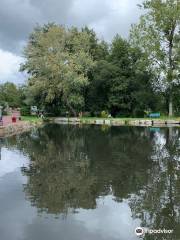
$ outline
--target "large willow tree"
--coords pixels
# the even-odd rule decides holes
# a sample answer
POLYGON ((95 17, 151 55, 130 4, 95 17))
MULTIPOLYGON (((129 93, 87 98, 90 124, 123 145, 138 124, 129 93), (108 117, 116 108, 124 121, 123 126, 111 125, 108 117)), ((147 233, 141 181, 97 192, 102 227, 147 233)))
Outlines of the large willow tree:
POLYGON ((167 99, 169 104, 169 116, 173 116, 173 102, 174 94, 179 87, 180 83, 180 0, 145 0, 141 6, 144 11, 144 15, 141 16, 139 24, 133 26, 131 33, 131 39, 132 43, 141 48, 146 55, 149 62, 149 66, 154 73, 156 77, 155 86, 165 93, 167 99))
POLYGON ((83 93, 84 89, 88 84, 87 74, 93 64, 93 61, 89 53, 89 37, 87 33, 78 31, 76 28, 67 29, 61 26, 53 24, 49 24, 42 27, 36 28, 30 36, 29 40, 24 52, 24 56, 26 60, 25 64, 20 68, 24 71, 27 71, 29 75, 28 86, 28 92, 32 99, 35 99, 39 105, 44 106, 65 106, 72 114, 76 115, 77 111, 82 109, 84 105, 84 100, 83 93))

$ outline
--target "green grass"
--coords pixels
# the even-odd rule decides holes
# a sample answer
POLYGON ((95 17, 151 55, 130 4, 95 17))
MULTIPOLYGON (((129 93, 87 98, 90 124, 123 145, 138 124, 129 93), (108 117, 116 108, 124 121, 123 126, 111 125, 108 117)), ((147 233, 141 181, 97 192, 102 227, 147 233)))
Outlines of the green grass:
MULTIPOLYGON (((159 118, 135 118, 131 117, 127 118, 128 117, 124 118, 126 117, 118 118, 108 118, 92 117, 82 117, 81 120, 104 120, 108 119, 115 120, 122 120, 126 121, 133 120, 180 120, 180 117, 174 117, 162 116, 159 118)), ((37 122, 41 122, 43 121, 42 119, 37 117, 38 116, 22 116, 22 121, 27 121, 37 123, 37 122)))
POLYGON ((37 123, 38 122, 42 122, 42 119, 37 117, 38 116, 23 116, 21 117, 22 121, 27 121, 37 123))
POLYGON ((140 118, 130 117, 114 118, 108 118, 92 117, 83 117, 80 119, 85 120, 102 120, 100 119, 104 120, 108 119, 121 120, 180 120, 180 117, 174 117, 162 116, 159 118, 152 118, 146 117, 142 118, 144 117, 140 118))

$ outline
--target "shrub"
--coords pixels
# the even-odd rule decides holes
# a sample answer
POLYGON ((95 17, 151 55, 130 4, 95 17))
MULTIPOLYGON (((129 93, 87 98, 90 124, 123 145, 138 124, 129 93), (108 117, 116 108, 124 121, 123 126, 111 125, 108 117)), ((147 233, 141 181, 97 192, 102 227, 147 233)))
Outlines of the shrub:
POLYGON ((107 111, 103 110, 101 113, 101 118, 108 118, 109 114, 107 111))
POLYGON ((91 116, 94 117, 100 117, 101 116, 101 112, 96 111, 92 113, 91 116))
POLYGON ((30 114, 30 107, 28 106, 22 106, 20 111, 22 116, 29 116, 30 114))
POLYGON ((89 112, 83 112, 83 117, 91 117, 91 113, 89 112))

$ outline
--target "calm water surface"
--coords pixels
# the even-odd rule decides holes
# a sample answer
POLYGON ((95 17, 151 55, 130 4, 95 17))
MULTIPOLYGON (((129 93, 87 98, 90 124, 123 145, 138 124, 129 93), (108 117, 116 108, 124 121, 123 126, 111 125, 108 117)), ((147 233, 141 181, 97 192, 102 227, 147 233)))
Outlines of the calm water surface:
POLYGON ((173 229, 173 234, 159 235, 145 235, 143 239, 165 239, 180 240, 180 128, 156 128, 116 127, 80 126, 52 125, 18 136, 0 140, 0 240, 135 240, 139 239, 134 232, 135 228, 140 226, 152 229, 173 229))

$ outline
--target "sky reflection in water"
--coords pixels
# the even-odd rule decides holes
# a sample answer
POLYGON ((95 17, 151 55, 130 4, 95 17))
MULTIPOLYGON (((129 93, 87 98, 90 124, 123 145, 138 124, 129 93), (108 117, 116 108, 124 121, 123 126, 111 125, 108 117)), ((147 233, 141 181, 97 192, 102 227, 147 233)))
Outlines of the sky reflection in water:
MULTIPOLYGON (((180 239, 180 176, 179 172, 180 156, 180 131, 176 128, 155 130, 151 131, 147 128, 106 128, 87 126, 82 127, 72 126, 49 125, 41 129, 17 137, 13 137, 1 140, 0 145, 1 152, 0 169, 0 226, 1 240, 34 240, 38 239, 51 240, 61 239, 66 240, 110 240, 134 240, 138 239, 134 233, 135 227, 141 226, 157 229, 161 228, 174 229, 174 234, 167 239, 180 239)), ((145 236, 144 239, 163 239, 163 236, 145 236)))

